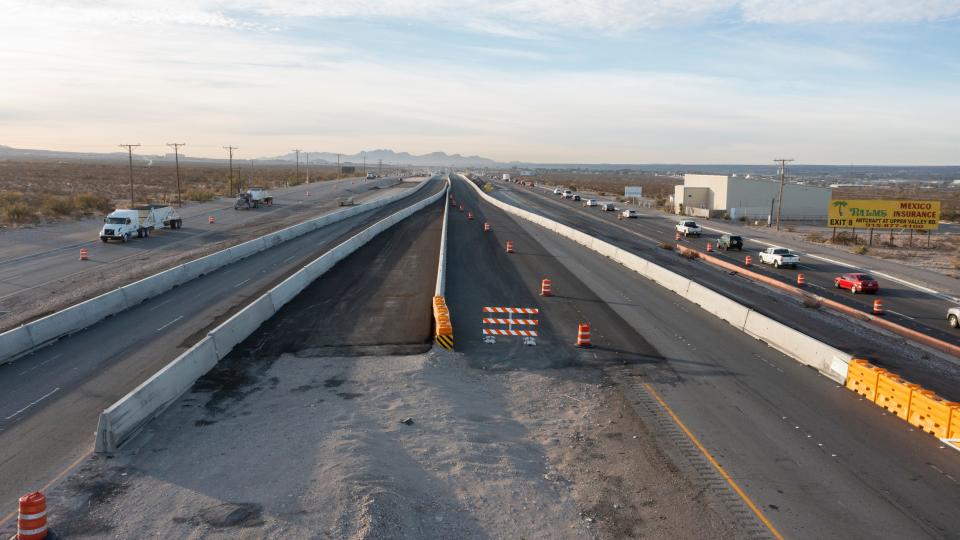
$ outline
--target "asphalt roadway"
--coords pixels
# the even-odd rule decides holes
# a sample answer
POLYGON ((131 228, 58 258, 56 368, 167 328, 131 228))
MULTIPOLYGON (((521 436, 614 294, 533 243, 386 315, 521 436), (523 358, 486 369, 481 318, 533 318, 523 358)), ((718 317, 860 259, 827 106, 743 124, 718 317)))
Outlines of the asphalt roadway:
POLYGON ((155 373, 214 327, 271 287, 329 249, 378 220, 442 189, 445 183, 436 179, 420 193, 382 208, 333 224, 232 264, 185 284, 0 368, 0 505, 5 511, 15 509, 17 497, 42 486, 91 450, 99 413, 155 373))
POLYGON ((176 230, 163 229, 155 231, 146 239, 133 239, 126 244, 114 241, 104 245, 98 236, 103 221, 99 218, 6 232, 0 238, 0 246, 5 256, 0 262, 0 325, 5 314, 23 310, 23 302, 39 297, 43 298, 61 294, 71 286, 66 280, 76 281, 111 268, 123 272, 133 269, 148 256, 160 259, 167 257, 174 263, 179 255, 189 250, 241 237, 255 231, 259 234, 266 234, 265 225, 289 223, 336 210, 338 197, 359 196, 369 194, 372 187, 385 188, 400 182, 395 176, 373 180, 347 179, 307 184, 270 191, 274 198, 273 206, 241 211, 234 210, 232 199, 221 198, 205 203, 189 204, 180 210, 184 228, 176 230), (79 248, 88 248, 89 260, 79 261, 79 248), (215 225, 208 224, 208 216, 215 217, 215 225))
POLYGON ((452 193, 476 218, 470 222, 464 213, 452 211, 449 229, 447 302, 451 309, 456 346, 478 368, 512 370, 551 370, 563 378, 566 365, 587 365, 603 371, 632 399, 640 416, 649 422, 668 455, 678 456, 678 467, 693 471, 691 479, 731 510, 744 537, 774 536, 773 529, 788 538, 955 538, 960 528, 960 455, 808 368, 735 329, 683 299, 615 263, 535 225, 512 218, 482 201, 463 181, 457 180, 452 193), (525 347, 518 338, 499 338, 496 344, 483 344, 481 333, 482 306, 541 308, 537 346, 525 347), (593 349, 573 347, 579 322, 591 322, 593 349), (756 506, 754 512, 709 462, 713 458, 756 506), (542 278, 550 277, 555 295, 546 299, 538 295, 542 278), (680 420, 702 447, 700 451, 676 423, 680 420), (505 241, 513 240, 515 253, 505 254, 505 241), (492 224, 492 232, 481 231, 485 220, 492 224))
MULTIPOLYGON (((847 352, 890 370, 951 400, 960 401, 960 361, 930 354, 925 350, 912 346, 904 339, 861 327, 828 310, 805 309, 799 300, 701 261, 690 261, 669 250, 656 247, 659 242, 674 242, 673 233, 666 234, 661 230, 664 220, 653 217, 617 220, 614 212, 604 212, 595 208, 584 208, 551 195, 541 195, 529 188, 496 182, 493 196, 529 211, 542 215, 638 254, 796 329, 847 352)), ((928 329, 930 334, 943 338, 955 337, 942 330, 928 329)), ((765 270, 754 264, 751 268, 765 273, 788 272, 788 270, 765 270)))
MULTIPOLYGON (((926 292, 908 281, 876 275, 882 286, 878 294, 852 294, 847 290, 839 290, 834 287, 834 277, 861 270, 830 257, 808 257, 800 250, 801 264, 797 269, 787 268, 778 269, 759 263, 759 252, 775 244, 748 240, 749 231, 737 232, 738 227, 724 227, 723 223, 716 220, 706 221, 691 217, 705 229, 701 237, 681 237, 681 244, 705 252, 707 242, 715 247, 723 229, 745 237, 744 251, 715 251, 715 256, 728 262, 743 265, 745 254, 753 257, 752 270, 791 285, 796 285, 798 273, 804 273, 806 288, 810 291, 868 313, 872 312, 873 301, 878 298, 882 300, 888 318, 897 323, 954 344, 960 344, 960 332, 949 328, 946 322, 946 310, 957 305, 947 294, 926 292)), ((536 206, 566 207, 570 211, 599 218, 611 223, 617 222, 654 242, 675 242, 675 222, 646 213, 637 218, 618 220, 616 212, 604 212, 595 207, 585 209, 580 202, 567 200, 542 189, 531 189, 497 181, 498 185, 517 195, 523 202, 530 202, 534 198, 540 199, 536 206)), ((876 265, 882 265, 883 261, 877 260, 876 265)), ((877 233, 879 242, 883 233, 877 233)), ((620 203, 621 208, 628 208, 620 203)))

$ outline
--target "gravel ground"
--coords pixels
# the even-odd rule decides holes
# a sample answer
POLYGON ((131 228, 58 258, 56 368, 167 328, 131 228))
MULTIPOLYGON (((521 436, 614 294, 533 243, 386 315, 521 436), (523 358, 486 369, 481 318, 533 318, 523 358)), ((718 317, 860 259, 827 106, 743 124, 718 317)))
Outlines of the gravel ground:
POLYGON ((625 398, 624 389, 606 380, 602 370, 587 367, 530 371, 489 371, 470 368, 459 354, 433 351, 420 355, 384 357, 303 357, 285 354, 265 372, 251 375, 244 389, 227 396, 196 389, 182 398, 129 447, 115 457, 90 459, 49 495, 52 527, 62 537, 307 538, 735 538, 730 518, 663 453, 625 398))

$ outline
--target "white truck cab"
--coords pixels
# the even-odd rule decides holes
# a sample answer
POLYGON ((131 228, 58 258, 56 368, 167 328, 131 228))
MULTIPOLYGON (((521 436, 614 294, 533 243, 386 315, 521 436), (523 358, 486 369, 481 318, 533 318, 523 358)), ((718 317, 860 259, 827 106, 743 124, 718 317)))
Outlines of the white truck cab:
POLYGON ((178 230, 182 225, 182 218, 171 206, 151 204, 130 209, 116 209, 105 217, 99 236, 104 243, 112 239, 120 240, 125 243, 135 236, 139 238, 149 237, 151 231, 156 228, 167 227, 178 230))

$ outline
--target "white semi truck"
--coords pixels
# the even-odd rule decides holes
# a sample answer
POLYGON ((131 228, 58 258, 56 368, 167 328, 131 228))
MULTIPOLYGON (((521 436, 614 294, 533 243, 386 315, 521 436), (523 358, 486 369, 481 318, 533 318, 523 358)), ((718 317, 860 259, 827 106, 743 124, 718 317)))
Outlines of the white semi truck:
POLYGON ((172 229, 178 229, 182 227, 182 219, 175 209, 166 205, 149 204, 128 209, 117 209, 106 216, 99 236, 104 243, 112 239, 126 242, 135 236, 139 238, 149 237, 151 231, 157 228, 166 227, 172 229))
POLYGON ((234 210, 257 208, 261 206, 272 206, 273 198, 269 194, 265 188, 259 187, 250 187, 247 191, 239 194, 235 202, 234 210))

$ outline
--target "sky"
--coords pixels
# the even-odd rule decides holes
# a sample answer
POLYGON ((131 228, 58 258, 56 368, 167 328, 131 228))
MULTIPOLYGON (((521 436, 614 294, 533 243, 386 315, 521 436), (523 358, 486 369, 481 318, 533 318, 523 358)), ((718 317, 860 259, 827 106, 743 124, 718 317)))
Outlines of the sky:
POLYGON ((23 148, 112 152, 122 143, 141 143, 143 153, 165 154, 168 142, 184 142, 187 155, 225 158, 227 145, 237 146, 237 159, 282 155, 293 149, 350 153, 381 148, 420 153, 443 151, 510 161, 557 163, 767 163, 778 157, 808 164, 960 165, 960 0, 308 0, 248 0, 82 1, 0 0, 0 144, 23 148))

